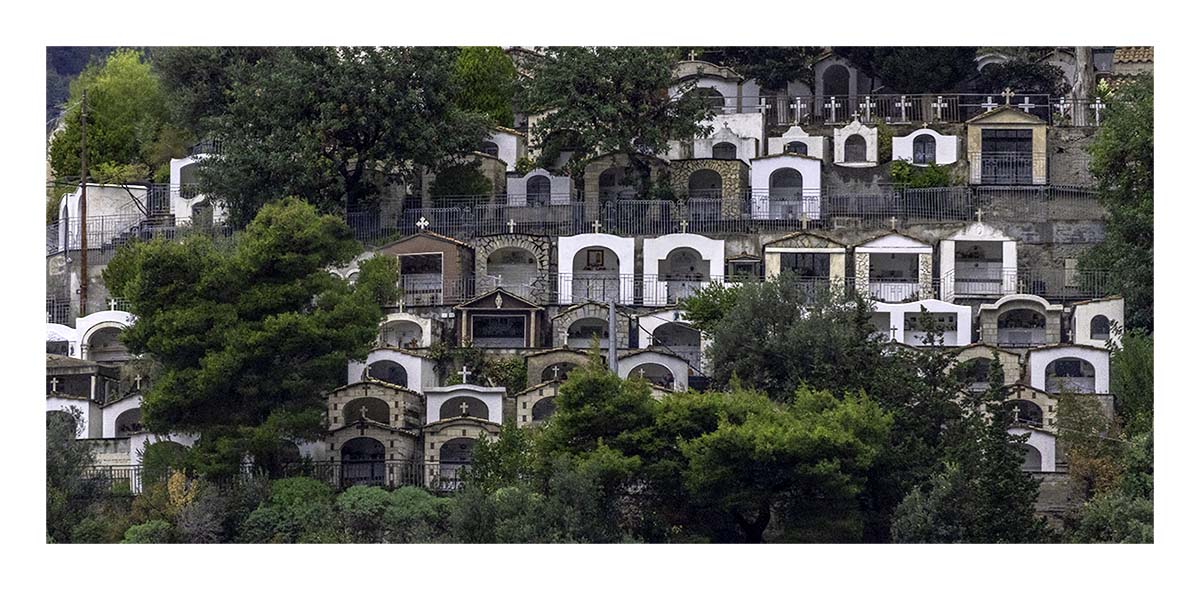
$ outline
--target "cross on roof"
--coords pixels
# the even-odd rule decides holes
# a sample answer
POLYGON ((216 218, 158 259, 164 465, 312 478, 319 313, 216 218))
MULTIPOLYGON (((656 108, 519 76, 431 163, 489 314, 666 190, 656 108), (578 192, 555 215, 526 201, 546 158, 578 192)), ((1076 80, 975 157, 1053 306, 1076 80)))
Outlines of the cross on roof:
POLYGON ((807 230, 808 228, 809 218, 806 212, 802 212, 800 218, 803 229, 807 230))
POLYGON ((459 373, 462 379, 462 384, 468 384, 468 378, 471 373, 464 364, 459 373))
POLYGON ((136 391, 141 389, 142 376, 139 374, 135 376, 134 381, 136 391))
POLYGON ((865 112, 865 119, 870 120, 871 119, 873 106, 873 99, 868 95, 864 97, 864 101, 859 105, 865 112))
POLYGON ((897 225, 898 219, 894 216, 890 218, 891 228, 893 230, 895 230, 897 225))
POLYGON ((1011 104, 1011 99, 1015 94, 1010 87, 1006 87, 1001 94, 1005 100, 1005 104, 1007 105, 1011 104))
POLYGON ((912 102, 906 99, 906 95, 901 95, 899 101, 894 104, 900 109, 900 118, 903 122, 908 120, 907 113, 907 108, 912 106, 912 102))
POLYGON ((891 326, 890 330, 891 334, 891 339, 896 342, 896 335, 897 329, 895 326, 891 326))
POLYGON ((465 401, 461 403, 460 402, 459 408, 461 412, 461 415, 465 416, 468 415, 469 406, 465 401))
POLYGON ((111 297, 108 301, 110 310, 111 310, 115 311, 117 307, 118 303, 116 299, 111 297))
POLYGON ((935 110, 935 120, 942 120, 942 110, 950 105, 944 101, 942 96, 937 96, 937 100, 931 105, 935 110))
POLYGON ((60 381, 57 377, 54 377, 50 379, 51 391, 54 392, 58 392, 57 387, 60 381))
POLYGON ((681 233, 687 233, 688 220, 684 219, 680 221, 681 233))
POLYGON ((511 219, 507 222, 508 229, 510 234, 514 232, 516 223, 515 220, 511 219))
POLYGON ((600 233, 602 226, 601 222, 599 220, 595 220, 592 225, 593 231, 595 233, 600 233))
POLYGON ((416 226, 422 231, 425 231, 430 224, 430 222, 423 216, 416 222, 416 226))
POLYGON ((689 59, 690 60, 694 61, 696 57, 696 51, 693 49, 688 51, 689 59))

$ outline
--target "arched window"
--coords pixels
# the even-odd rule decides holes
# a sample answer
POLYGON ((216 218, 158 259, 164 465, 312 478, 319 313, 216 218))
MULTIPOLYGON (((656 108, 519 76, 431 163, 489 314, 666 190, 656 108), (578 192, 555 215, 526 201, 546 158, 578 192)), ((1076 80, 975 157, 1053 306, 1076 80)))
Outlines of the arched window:
POLYGON ((548 397, 542 399, 535 403, 531 409, 532 417, 532 422, 540 422, 550 417, 554 412, 556 408, 554 397, 548 397))
POLYGON ((737 149, 735 145, 729 142, 721 142, 714 145, 712 149, 712 157, 715 159, 732 160, 737 158, 737 149))
POLYGON ((769 197, 774 200, 778 199, 783 200, 791 200, 798 199, 803 196, 803 177, 800 172, 792 168, 780 168, 772 173, 769 179, 769 197))
POLYGON ((1041 471, 1041 453, 1034 447, 1026 444, 1022 445, 1025 455, 1024 461, 1021 469, 1028 472, 1032 471, 1033 472, 1041 471))
POLYGON ((499 151, 498 145, 496 143, 489 141, 485 141, 480 144, 478 151, 493 157, 498 157, 499 151))
POLYGON ((549 177, 538 175, 528 179, 526 185, 526 201, 528 206, 535 207, 541 207, 548 206, 551 201, 551 183, 549 177))
POLYGON ((922 134, 914 139, 913 144, 913 163, 918 164, 936 164, 936 142, 933 136, 929 134, 922 134))
POLYGON ((867 147, 865 138, 861 135, 857 134, 853 134, 846 138, 844 145, 844 162, 851 163, 861 163, 867 161, 867 147))
POLYGON ((444 464, 459 465, 469 464, 472 460, 473 450, 475 439, 467 438, 456 438, 444 443, 439 450, 439 461, 444 464))
POLYGON ((127 437, 144 431, 144 427, 142 423, 142 416, 140 408, 132 408, 121 413, 117 418, 115 422, 116 437, 127 437))
POLYGON ((964 381, 969 389, 976 390, 985 390, 989 385, 989 375, 991 360, 986 358, 976 358, 965 361, 958 366, 959 378, 964 381))
POLYGON ((1108 340, 1111 333, 1111 321, 1104 315, 1095 315, 1090 322, 1090 328, 1091 338, 1097 340, 1108 340))
POLYGON ((1048 393, 1095 393, 1095 368, 1090 362, 1077 358, 1066 357, 1054 360, 1046 366, 1045 388, 1048 393))
POLYGON ((719 198, 722 193, 722 179, 719 173, 713 170, 707 169, 701 169, 692 173, 688 179, 688 194, 689 198, 719 198))
POLYGON ((557 381, 561 381, 566 379, 570 371, 578 367, 576 364, 567 362, 559 362, 546 367, 541 374, 541 382, 557 381))
POLYGON ((784 148, 784 154, 803 155, 808 155, 808 147, 807 143, 799 141, 793 141, 786 144, 784 148))
POLYGON ((346 424, 352 424, 363 418, 381 424, 390 424, 390 410, 387 402, 378 398, 356 398, 346 403, 343 408, 343 419, 346 424))
POLYGON ((408 387, 408 382, 407 373, 403 366, 393 361, 387 360, 382 360, 371 364, 368 368, 367 373, 368 377, 403 387, 408 387))
POLYGON ((466 416, 489 420, 489 412, 486 403, 476 398, 467 396, 456 396, 443 402, 439 410, 439 419, 446 419, 466 416))
POLYGON ((837 64, 833 64, 826 68, 822 75, 823 89, 824 95, 844 96, 850 94, 850 75, 848 69, 844 66, 837 64))
POLYGON ((1007 405, 1014 413, 1014 421, 1019 424, 1038 426, 1042 426, 1043 422, 1043 412, 1040 406, 1029 400, 1022 399, 1008 402, 1007 405))
POLYGON ((632 378, 636 377, 645 379, 651 383, 666 388, 671 388, 674 384, 674 376, 668 368, 658 363, 644 363, 632 369, 629 375, 632 378))

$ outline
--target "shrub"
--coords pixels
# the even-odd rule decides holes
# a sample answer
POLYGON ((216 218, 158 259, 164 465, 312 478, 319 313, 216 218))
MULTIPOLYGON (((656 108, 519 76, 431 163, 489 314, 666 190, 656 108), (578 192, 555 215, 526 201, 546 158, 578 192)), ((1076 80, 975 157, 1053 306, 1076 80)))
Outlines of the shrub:
POLYGON ((174 532, 171 524, 164 520, 152 520, 148 522, 132 526, 126 531, 122 543, 131 544, 173 543, 174 532))
POLYGON ((401 487, 391 493, 391 504, 385 512, 384 521, 387 532, 388 541, 407 543, 434 541, 447 532, 449 511, 452 503, 451 499, 438 497, 419 487, 401 487))
POLYGON ((384 516, 391 504, 391 495, 386 491, 377 487, 356 485, 351 487, 336 498, 335 506, 339 521, 350 538, 355 542, 381 542, 383 534, 383 522, 384 516))

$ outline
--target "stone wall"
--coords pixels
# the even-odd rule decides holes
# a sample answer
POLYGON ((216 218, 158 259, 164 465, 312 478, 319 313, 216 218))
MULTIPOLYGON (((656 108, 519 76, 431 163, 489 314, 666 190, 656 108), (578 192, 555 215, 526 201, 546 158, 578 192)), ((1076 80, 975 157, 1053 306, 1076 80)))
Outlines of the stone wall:
POLYGON ((1090 127, 1054 127, 1049 130, 1047 144, 1048 183, 1053 184, 1073 186, 1091 186, 1095 180, 1087 169, 1091 158, 1087 150, 1094 140, 1096 128, 1090 127))
MULTIPOLYGON (((559 315, 552 318, 552 344, 554 348, 565 347, 567 343, 563 333, 576 321, 586 318, 598 318, 607 323, 608 319, 608 309, 600 304, 586 303, 572 307, 565 308, 559 315)), ((619 349, 629 349, 629 332, 630 318, 625 314, 618 312, 617 317, 617 345, 619 349)))
POLYGON ((745 192, 749 186, 749 168, 742 160, 692 159, 671 161, 670 166, 670 185, 673 193, 677 196, 689 195, 689 177, 698 170, 712 170, 720 174, 722 181, 721 194, 722 195, 722 215, 735 215, 740 213, 745 192))

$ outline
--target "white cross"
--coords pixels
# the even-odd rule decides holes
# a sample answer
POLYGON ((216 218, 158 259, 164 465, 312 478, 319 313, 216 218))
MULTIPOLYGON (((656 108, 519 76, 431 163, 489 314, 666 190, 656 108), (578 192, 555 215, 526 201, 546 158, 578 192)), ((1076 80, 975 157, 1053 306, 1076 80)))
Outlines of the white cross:
POLYGON ((949 105, 943 101, 943 96, 938 96, 936 101, 931 105, 935 110, 935 120, 942 120, 942 110, 949 105))
POLYGON ((852 113, 852 119, 857 122, 860 118, 860 113, 856 111, 857 112, 852 113))
POLYGON ((908 121, 907 112, 907 107, 912 106, 912 102, 907 100, 905 95, 901 95, 899 101, 894 105, 900 109, 900 121, 908 121))
POLYGON ((141 386, 142 376, 139 374, 135 376, 134 381, 135 386, 136 390, 140 390, 141 386))
MULTIPOLYGON (((461 415, 465 415, 464 416, 468 414, 469 405, 468 405, 465 401, 461 403, 459 407, 461 412, 461 415)), ((365 410, 365 405, 364 408, 365 410)))
POLYGON ((109 304, 110 310, 114 310, 115 311, 117 307, 117 301, 114 297, 109 299, 109 304))
POLYGON ((694 61, 696 56, 696 52, 694 49, 689 51, 689 60, 694 61))
POLYGON ((897 223, 898 219, 894 216, 890 218, 891 226, 892 230, 895 230, 896 228, 897 223))
POLYGON ((557 365, 551 368, 551 369, 553 376, 553 380, 557 381, 560 369, 557 365))
POLYGON ((367 414, 368 410, 365 404, 360 409, 360 415, 363 420, 367 419, 367 414))
POLYGON ((989 112, 1000 105, 994 101, 992 96, 988 96, 986 101, 980 105, 983 107, 989 112))
POLYGON ((827 106, 830 112, 829 117, 829 121, 833 121, 835 119, 835 115, 837 106, 837 101, 836 97, 831 96, 829 102, 827 106))
POLYGON ((562 332, 563 344, 565 346, 567 346, 569 337, 569 330, 565 328, 564 328, 562 332))
POLYGON ((423 215, 415 225, 422 231, 426 230, 430 223, 423 215))
POLYGON ((459 373, 462 379, 462 384, 467 384, 467 378, 471 373, 465 365, 464 365, 459 373))
POLYGON ((976 212, 975 212, 977 219, 978 222, 982 222, 982 218, 983 212, 982 210, 977 208, 976 212))
POLYGON ((1030 97, 1026 96, 1023 100, 1023 102, 1017 105, 1017 106, 1027 114, 1033 109, 1036 108, 1037 105, 1030 103, 1030 97))
POLYGON ((798 97, 795 101, 795 114, 797 121, 802 120, 802 110, 807 110, 807 104, 798 97))
POLYGON ((1006 87, 1004 91, 1000 94, 1005 98, 1005 105, 1009 105, 1012 97, 1016 95, 1011 88, 1006 87))
POLYGON ((600 233, 602 225, 600 221, 599 220, 595 220, 592 225, 594 233, 600 233))
POLYGON ((1071 109, 1071 105, 1067 104, 1065 97, 1060 97, 1058 104, 1054 106, 1058 111, 1060 117, 1066 117, 1066 113, 1071 109))
POLYGON ((680 221, 681 233, 687 233, 687 231, 688 221, 685 219, 680 221))
POLYGON ((516 224, 515 220, 511 219, 507 222, 507 225, 509 230, 509 234, 514 233, 515 226, 516 224))
POLYGON ((802 225, 802 229, 808 230, 809 217, 806 212, 802 212, 800 218, 802 225))
POLYGON ((858 106, 866 111, 865 117, 870 122, 872 115, 873 101, 869 95, 864 97, 864 101, 858 106))
POLYGON ((58 378, 56 377, 55 377, 50 380, 51 387, 51 391, 53 392, 57 392, 57 386, 60 382, 58 378))
POLYGON ((1100 112, 1105 106, 1101 101, 1101 100, 1098 96, 1090 107, 1094 110, 1095 120, 1095 124, 1098 125, 1100 124, 1100 112))
POLYGON ((638 372, 640 377, 645 378, 645 369, 643 368, 639 368, 638 372))

